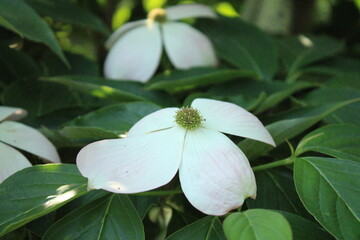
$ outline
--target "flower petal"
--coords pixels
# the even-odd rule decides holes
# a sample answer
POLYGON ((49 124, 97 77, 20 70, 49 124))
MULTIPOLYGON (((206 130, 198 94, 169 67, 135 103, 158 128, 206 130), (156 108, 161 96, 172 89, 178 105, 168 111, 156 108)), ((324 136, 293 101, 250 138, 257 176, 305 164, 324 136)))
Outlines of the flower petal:
POLYGON ((20 108, 9 107, 5 106, 0 106, 0 121, 7 120, 19 120, 27 116, 27 111, 20 108))
POLYGON ((0 174, 0 183, 4 181, 7 178, 16 172, 31 166, 30 162, 19 152, 13 148, 1 142, 0 143, 0 174))
POLYGON ((47 160, 51 162, 60 163, 60 159, 55 147, 49 140, 38 131, 30 127, 20 123, 9 121, 4 122, 0 123, 0 141, 10 145, 38 156, 47 160))
POLYGON ((114 44, 118 41, 119 38, 123 36, 126 32, 130 31, 130 30, 142 25, 145 25, 146 21, 145 19, 141 20, 130 22, 124 24, 110 35, 110 37, 106 40, 105 44, 105 48, 108 49, 112 48, 114 44))
POLYGON ((195 99, 191 106, 199 110, 202 116, 207 120, 203 122, 203 127, 219 131, 225 133, 248 138, 260 141, 275 146, 275 142, 267 130, 259 120, 258 118, 249 112, 235 104, 226 102, 208 99, 195 99))
POLYGON ((180 69, 184 69, 193 67, 206 66, 216 66, 218 61, 211 43, 205 35, 199 31, 184 23, 174 22, 167 22, 162 25, 163 30, 163 34, 164 44, 168 56, 175 67, 180 69))
POLYGON ((107 78, 114 79, 121 79, 141 81, 144 82, 150 79, 156 70, 160 60, 162 49, 162 45, 160 31, 158 23, 155 23, 151 26, 140 26, 125 33, 114 45, 109 52, 106 58, 104 68, 104 73, 107 78))
POLYGON ((183 153, 183 157, 179 172, 182 189, 187 198, 194 207, 206 214, 213 215, 221 215, 225 214, 231 210, 240 207, 243 203, 245 198, 250 197, 255 197, 256 193, 256 184, 253 172, 246 157, 236 145, 223 134, 213 130, 202 128, 192 131, 188 131, 186 135, 183 153))
POLYGON ((209 7, 205 5, 197 4, 181 4, 183 5, 174 6, 166 8, 167 19, 170 20, 174 21, 175 20, 179 20, 185 18, 191 18, 195 17, 200 18, 200 17, 209 18, 216 18, 217 16, 215 12, 209 7))
POLYGON ((133 126, 129 131, 126 136, 131 136, 148 133, 164 129, 169 128, 174 126, 174 118, 178 109, 179 108, 166 108, 159 110, 152 113, 146 116, 133 125, 133 126))
POLYGON ((113 192, 120 193, 133 193, 146 191, 157 188, 166 184, 175 176, 180 164, 183 146, 185 131, 176 126, 170 129, 149 134, 133 137, 128 137, 124 139, 103 140, 85 146, 79 153, 77 157, 77 165, 82 175, 89 179, 89 189, 102 189, 113 192))

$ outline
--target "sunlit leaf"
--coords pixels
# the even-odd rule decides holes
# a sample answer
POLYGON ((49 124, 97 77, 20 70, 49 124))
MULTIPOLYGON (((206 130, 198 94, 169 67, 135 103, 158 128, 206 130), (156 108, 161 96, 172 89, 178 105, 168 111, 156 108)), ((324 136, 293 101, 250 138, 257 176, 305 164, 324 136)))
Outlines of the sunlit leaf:
POLYGON ((70 201, 87 193, 87 180, 80 174, 75 165, 65 164, 48 164, 30 167, 16 173, 4 181, 0 186, 0 237, 11 231, 23 225, 60 207, 70 201))
POLYGON ((292 240, 292 233, 291 228, 289 224, 286 219, 281 214, 274 211, 262 209, 251 209, 241 213, 234 213, 225 218, 224 225, 224 231, 226 236, 228 240, 292 240))

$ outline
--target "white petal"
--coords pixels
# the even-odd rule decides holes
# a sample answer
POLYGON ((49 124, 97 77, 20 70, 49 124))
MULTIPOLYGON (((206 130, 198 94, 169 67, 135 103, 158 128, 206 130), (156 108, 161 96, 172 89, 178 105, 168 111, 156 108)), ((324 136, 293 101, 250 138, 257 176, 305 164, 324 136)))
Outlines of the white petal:
POLYGON ((132 137, 128 137, 124 139, 106 140, 93 143, 86 146, 80 151, 77 157, 77 165, 82 175, 89 179, 89 189, 102 189, 113 192, 120 193, 133 193, 146 191, 157 188, 166 184, 174 177, 179 167, 181 159, 181 154, 183 146, 185 131, 177 127, 144 135, 132 137))
POLYGON ((18 108, 4 106, 0 106, 0 121, 7 120, 19 120, 25 117, 27 114, 26 110, 25 110, 18 108))
POLYGON ((188 131, 186 135, 182 161, 179 172, 182 189, 187 198, 194 207, 206 214, 213 215, 221 215, 225 214, 231 210, 240 207, 243 203, 245 198, 250 197, 255 197, 256 193, 256 184, 253 172, 246 157, 236 145, 222 133, 204 128, 200 128, 193 131, 188 131))
POLYGON ((191 18, 196 17, 201 18, 199 17, 210 18, 216 18, 217 16, 215 12, 209 7, 204 5, 198 4, 182 4, 184 5, 179 5, 166 8, 167 19, 172 20, 177 20, 185 18, 191 18))
POLYGON ((219 131, 225 133, 248 138, 256 140, 267 143, 271 145, 275 146, 275 142, 267 130, 259 120, 258 118, 249 112, 242 108, 237 105, 231 103, 220 101, 208 99, 195 99, 191 106, 199 110, 202 116, 207 120, 203 122, 203 127, 219 131))
POLYGON ((4 181, 7 178, 16 172, 31 166, 30 162, 19 152, 13 148, 5 144, 0 142, 0 173, 0 183, 4 181))
POLYGON ((51 162, 60 163, 60 159, 55 147, 50 141, 37 130, 23 124, 15 122, 9 121, 4 122, 0 123, 0 141, 6 143, 15 147, 33 154, 45 159, 51 162))
POLYGON ((129 22, 124 24, 110 35, 110 37, 106 40, 105 45, 106 48, 109 49, 113 47, 113 46, 121 36, 122 36, 127 32, 132 29, 142 25, 145 25, 146 21, 147 20, 139 20, 137 21, 129 22))
POLYGON ((184 23, 172 22, 167 22, 162 25, 163 31, 164 45, 169 58, 175 67, 180 69, 184 69, 193 67, 208 66, 216 66, 218 61, 216 57, 215 52, 210 41, 204 34, 188 25, 184 23))
POLYGON ((129 131, 127 135, 128 136, 132 136, 142 134, 144 134, 156 131, 169 128, 174 126, 174 118, 178 109, 179 108, 165 108, 152 113, 146 116, 133 125, 133 126, 129 131))
POLYGON ((162 49, 162 45, 160 31, 158 23, 155 23, 151 26, 140 26, 125 33, 114 45, 109 52, 106 58, 104 68, 104 73, 107 78, 114 79, 121 79, 141 81, 144 82, 150 79, 156 70, 160 60, 162 49))

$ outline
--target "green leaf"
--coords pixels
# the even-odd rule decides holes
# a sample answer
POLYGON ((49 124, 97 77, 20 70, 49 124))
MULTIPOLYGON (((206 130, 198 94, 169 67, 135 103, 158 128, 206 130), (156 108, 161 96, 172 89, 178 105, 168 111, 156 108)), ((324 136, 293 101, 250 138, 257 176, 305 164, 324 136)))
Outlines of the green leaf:
POLYGON ((240 69, 245 70, 249 70, 255 73, 259 79, 271 80, 278 69, 278 55, 276 43, 266 34, 255 27, 237 18, 220 18, 216 20, 202 19, 197 25, 212 41, 220 57, 240 69))
POLYGON ((42 63, 44 67, 45 71, 49 76, 66 75, 80 75, 93 76, 97 76, 99 71, 98 68, 98 64, 92 60, 82 55, 73 53, 65 52, 65 55, 69 63, 70 68, 67 66, 57 58, 53 57, 55 56, 52 52, 48 52, 44 54, 42 59, 42 63))
MULTIPOLYGON (((330 104, 319 107, 310 110, 305 108, 303 112, 307 113, 302 117, 296 116, 293 118, 277 121, 266 126, 268 130, 273 138, 277 146, 294 137, 308 129, 331 113, 341 108, 354 102, 360 101, 360 99, 353 99, 353 100, 341 102, 342 103, 330 104)), ((245 139, 238 144, 241 150, 243 151, 250 161, 260 156, 267 154, 273 147, 264 143, 249 139, 245 139)))
POLYGON ((107 239, 131 239, 138 240, 145 239, 143 225, 133 205, 126 195, 114 194, 109 194, 109 195, 74 210, 54 224, 45 234, 43 238, 45 240, 61 240, 65 239, 70 240, 81 240, 96 239, 100 240, 107 239))
POLYGON ((270 95, 260 104, 259 104, 257 108, 255 109, 254 114, 259 114, 278 104, 289 97, 293 94, 299 91, 316 86, 316 84, 307 82, 297 82, 293 84, 285 84, 288 85, 285 89, 281 91, 276 92, 270 95))
POLYGON ((291 226, 292 231, 294 240, 329 240, 334 239, 330 234, 323 229, 317 224, 302 217, 291 213, 281 211, 277 211, 280 213, 285 217, 291 226))
POLYGON ((279 168, 275 169, 262 171, 256 171, 255 174, 257 185, 257 195, 256 200, 250 199, 245 200, 249 208, 255 208, 274 209, 283 211, 290 212, 305 216, 308 215, 301 202, 296 192, 294 183, 293 178, 293 172, 285 168, 279 168))
POLYGON ((259 114, 277 105, 288 98, 293 94, 299 91, 309 88, 317 86, 317 84, 306 82, 298 82, 289 84, 281 81, 257 81, 245 79, 240 81, 236 80, 226 84, 217 85, 209 89, 207 93, 210 98, 215 98, 221 100, 232 102, 254 112, 254 114, 259 114))
POLYGON ((314 65, 312 65, 308 66, 300 71, 304 74, 330 75, 339 75, 339 73, 343 74, 347 74, 349 73, 353 74, 360 73, 360 61, 356 58, 347 57, 341 56, 336 56, 336 58, 331 58, 324 61, 321 61, 321 63, 314 65))
POLYGON ((62 136, 68 138, 72 141, 81 141, 92 140, 92 141, 104 139, 118 138, 118 136, 116 133, 99 128, 95 127, 83 127, 71 126, 67 126, 58 131, 62 136))
POLYGON ((99 18, 83 8, 71 1, 67 0, 54 0, 50 1, 44 0, 26 0, 30 5, 32 7, 43 17, 48 16, 58 21, 75 25, 81 27, 85 29, 89 29, 94 30, 106 35, 110 33, 109 29, 106 26, 99 18))
POLYGON ((154 205, 159 202, 160 198, 159 196, 142 196, 132 195, 128 195, 129 198, 137 210, 138 213, 141 219, 144 219, 151 208, 154 205))
MULTIPOLYGON (((313 91, 306 95, 303 101, 307 103, 308 105, 313 106, 318 106, 334 102, 338 102, 356 98, 360 98, 360 90, 352 86, 346 87, 346 81, 343 81, 342 87, 337 86, 335 87, 323 87, 313 91)), ((325 118, 325 121, 329 123, 347 123, 360 125, 359 118, 360 120, 360 103, 357 102, 336 111, 331 114, 325 118)))
POLYGON ((327 58, 336 54, 340 52, 344 49, 344 44, 341 42, 331 38, 327 37, 313 37, 300 36, 296 37, 290 37, 285 39, 279 40, 279 47, 281 59, 283 63, 288 71, 288 81, 292 81, 296 79, 301 73, 301 69, 305 66, 323 59, 327 58))
MULTIPOLYGON (((71 90, 63 86, 57 84, 45 82, 37 81, 34 79, 29 79, 25 81, 15 81, 4 90, 3 95, 3 104, 6 105, 20 107, 26 109, 29 113, 28 118, 34 118, 50 114, 57 110, 67 109, 71 108, 80 107, 83 109, 90 109, 94 107, 98 107, 106 104, 106 102, 71 90)), ((58 114, 58 118, 64 115, 58 114)), ((82 113, 78 111, 77 114, 82 113)))
POLYGON ((245 211, 244 213, 234 213, 225 218, 224 225, 224 231, 226 236, 228 240, 292 240, 292 233, 291 228, 289 224, 286 219, 279 213, 270 210, 260 209, 253 209, 245 211))
POLYGON ((160 107, 154 104, 145 102, 130 102, 132 103, 117 104, 108 106, 78 117, 64 125, 69 126, 76 126, 93 127, 97 127, 105 130, 114 132, 118 134, 123 133, 127 131, 138 121, 145 116, 160 109, 160 107))
POLYGON ((356 240, 360 238, 360 201, 360 179, 359 175, 360 169, 360 163, 342 159, 315 157, 305 157, 295 159, 295 169, 294 176, 296 189, 303 203, 310 213, 320 222, 322 226, 339 239, 356 240))
MULTIPOLYGON (((328 87, 341 88, 348 87, 355 88, 359 90, 360 90, 360 74, 348 73, 341 73, 343 74, 339 74, 330 79, 325 82, 324 81, 324 85, 328 87)), ((359 71, 360 71, 360 66, 358 67, 359 71)))
POLYGON ((0 70, 1 74, 0 77, 0 81, 7 83, 14 81, 14 79, 29 77, 36 77, 40 75, 41 71, 39 67, 33 59, 27 54, 23 51, 20 51, 3 46, 0 46, 0 70))
POLYGON ((161 92, 151 91, 144 91, 142 83, 134 82, 119 81, 109 80, 101 78, 96 77, 80 76, 60 76, 56 77, 45 77, 40 80, 52 82, 60 84, 67 86, 73 90, 79 91, 81 92, 103 100, 110 100, 114 102, 142 101, 151 101, 163 106, 177 105, 177 103, 171 96, 161 92))
POLYGON ((48 164, 44 165, 40 165, 27 168, 16 173, 0 184, 0 236, 2 236, 11 231, 37 218, 55 210, 70 201, 87 193, 87 180, 79 172, 75 165, 65 164, 48 164))
POLYGON ((221 223, 217 217, 208 216, 206 217, 201 219, 191 224, 190 224, 174 233, 167 238, 167 240, 183 240, 193 239, 216 240, 224 240, 226 239, 222 228, 222 224, 221 223))
POLYGON ((248 77, 255 78, 256 76, 251 71, 245 70, 220 69, 212 68, 194 68, 189 70, 174 70, 161 75, 156 76, 148 85, 145 89, 152 90, 165 90, 171 93, 193 89, 202 86, 206 86, 229 81, 234 79, 248 77))
POLYGON ((360 162, 360 127, 356 125, 340 124, 333 125, 329 125, 315 130, 304 137, 300 142, 294 154, 297 156, 309 151, 314 151, 319 152, 323 154, 329 155, 336 158, 341 158, 355 161, 360 162))
POLYGON ((0 3, 0 24, 6 28, 32 41, 39 42, 46 44, 64 63, 68 63, 53 33, 49 27, 39 16, 31 7, 22 0, 2 0, 0 3))

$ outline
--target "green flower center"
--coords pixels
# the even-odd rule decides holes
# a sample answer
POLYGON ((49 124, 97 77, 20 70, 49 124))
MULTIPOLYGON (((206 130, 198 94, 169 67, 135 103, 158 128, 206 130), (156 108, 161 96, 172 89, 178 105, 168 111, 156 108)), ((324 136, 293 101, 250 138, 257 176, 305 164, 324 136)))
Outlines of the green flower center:
POLYGON ((147 18, 152 21, 157 22, 165 22, 166 20, 166 11, 164 9, 160 8, 156 8, 152 10, 148 13, 148 17, 147 18))
POLYGON ((198 110, 190 107, 184 107, 176 111, 175 120, 176 123, 188 130, 192 130, 197 128, 202 125, 201 124, 204 119, 203 118, 198 110))

